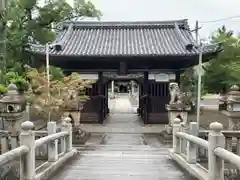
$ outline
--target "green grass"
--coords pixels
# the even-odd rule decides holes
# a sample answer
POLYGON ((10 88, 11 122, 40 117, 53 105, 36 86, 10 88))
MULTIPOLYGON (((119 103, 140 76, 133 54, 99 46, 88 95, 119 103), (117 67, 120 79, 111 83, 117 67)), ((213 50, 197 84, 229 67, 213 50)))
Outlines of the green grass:
POLYGON ((206 94, 202 96, 202 99, 217 99, 218 98, 218 94, 206 94))

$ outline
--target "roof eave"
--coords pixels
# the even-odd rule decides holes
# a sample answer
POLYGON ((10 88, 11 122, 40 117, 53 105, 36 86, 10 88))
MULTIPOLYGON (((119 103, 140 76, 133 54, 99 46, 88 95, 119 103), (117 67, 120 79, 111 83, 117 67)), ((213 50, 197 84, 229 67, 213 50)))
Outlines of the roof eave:
MULTIPOLYGON (((51 54, 50 52, 49 56, 57 58, 59 57, 64 58, 75 58, 73 57, 82 58, 111 58, 128 57, 163 57, 195 57, 199 55, 199 53, 195 53, 177 54, 113 54, 105 55, 107 54, 85 55, 76 55, 58 54, 51 54)), ((217 54, 220 52, 218 51, 213 51, 211 52, 205 52, 204 51, 203 56, 207 56, 213 54, 217 54)), ((44 56, 47 55, 43 52, 40 52, 28 51, 32 54, 44 56)))

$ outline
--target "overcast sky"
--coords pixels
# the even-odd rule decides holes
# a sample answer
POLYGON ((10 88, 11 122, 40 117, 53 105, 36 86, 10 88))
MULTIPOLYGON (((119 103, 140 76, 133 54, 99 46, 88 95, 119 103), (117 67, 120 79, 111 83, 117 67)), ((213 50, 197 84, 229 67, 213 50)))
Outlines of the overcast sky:
MULTIPOLYGON (((202 21, 206 21, 220 19, 232 16, 240 15, 240 0, 91 0, 96 6, 98 8, 102 11, 103 15, 102 20, 107 21, 159 21, 166 20, 185 19, 189 19, 189 23, 192 29, 194 27, 196 20, 202 21)), ((214 23, 200 23, 202 28, 200 31, 200 36, 205 38, 209 36, 215 29, 225 24, 227 28, 235 30, 236 32, 240 31, 240 17, 226 21, 222 21, 214 23)))

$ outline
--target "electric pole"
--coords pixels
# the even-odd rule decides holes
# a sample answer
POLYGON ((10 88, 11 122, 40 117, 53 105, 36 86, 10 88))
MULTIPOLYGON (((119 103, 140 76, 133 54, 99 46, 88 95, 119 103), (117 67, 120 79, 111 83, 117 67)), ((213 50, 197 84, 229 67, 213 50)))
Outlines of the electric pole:
POLYGON ((199 28, 200 30, 199 26, 199 22, 197 21, 196 21, 195 28, 195 37, 196 45, 199 45, 199 28))
POLYGON ((196 29, 195 33, 196 37, 196 43, 200 52, 199 53, 198 71, 198 76, 197 93, 197 105, 196 103, 197 107, 196 106, 197 110, 197 117, 196 121, 197 121, 199 127, 200 121, 200 108, 201 96, 202 80, 202 64, 203 48, 204 48, 200 42, 199 41, 199 33, 198 35, 199 26, 198 21, 196 21, 196 25, 195 29, 196 29))
MULTIPOLYGON (((194 95, 195 99, 194 97, 195 105, 194 112, 198 114, 196 115, 199 116, 200 112, 198 108, 200 107, 198 107, 199 105, 199 86, 198 88, 199 84, 199 74, 198 75, 198 82, 196 85, 195 83, 194 95)), ((199 37, 199 32, 200 26, 199 28, 199 23, 200 22, 196 21, 194 32, 195 32, 195 42, 198 49, 200 49, 201 52, 200 46, 199 37)), ((199 62, 198 65, 196 69, 194 67, 195 71, 197 68, 197 72, 200 73, 200 71, 199 62)), ((197 117, 197 121, 199 121, 199 117, 197 117)))
POLYGON ((6 26, 7 22, 6 18, 7 8, 7 0, 0 0, 0 33, 1 31, 0 36, 0 83, 3 83, 3 74, 7 73, 6 72, 6 52, 7 34, 6 26))

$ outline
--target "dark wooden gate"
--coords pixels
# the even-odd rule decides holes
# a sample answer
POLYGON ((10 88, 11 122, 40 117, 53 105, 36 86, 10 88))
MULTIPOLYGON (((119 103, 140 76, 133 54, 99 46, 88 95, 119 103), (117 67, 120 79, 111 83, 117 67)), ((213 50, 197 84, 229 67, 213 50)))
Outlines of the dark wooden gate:
POLYGON ((108 91, 107 82, 104 82, 103 79, 99 78, 99 79, 96 83, 92 85, 92 88, 86 89, 86 95, 89 96, 89 100, 88 100, 84 103, 83 108, 81 115, 80 122, 83 123, 103 123, 104 120, 108 112, 108 91))
POLYGON ((167 110, 166 112, 165 106, 169 101, 169 89, 168 91, 169 86, 169 82, 157 82, 152 80, 148 80, 148 82, 140 82, 139 87, 139 114, 143 120, 145 124, 164 124, 168 123, 167 110), (143 87, 147 85, 148 89, 146 91, 143 87))
POLYGON ((92 88, 86 89, 86 95, 89 96, 89 100, 88 100, 84 103, 83 108, 81 113, 80 122, 83 123, 99 123, 99 113, 101 105, 101 98, 102 97, 98 96, 98 83, 96 83, 92 85, 92 88))
POLYGON ((151 123, 164 124, 168 123, 167 110, 166 112, 165 106, 169 101, 169 89, 168 91, 169 86, 169 82, 161 82, 149 81, 149 86, 148 93, 149 91, 148 100, 148 123, 151 123))

